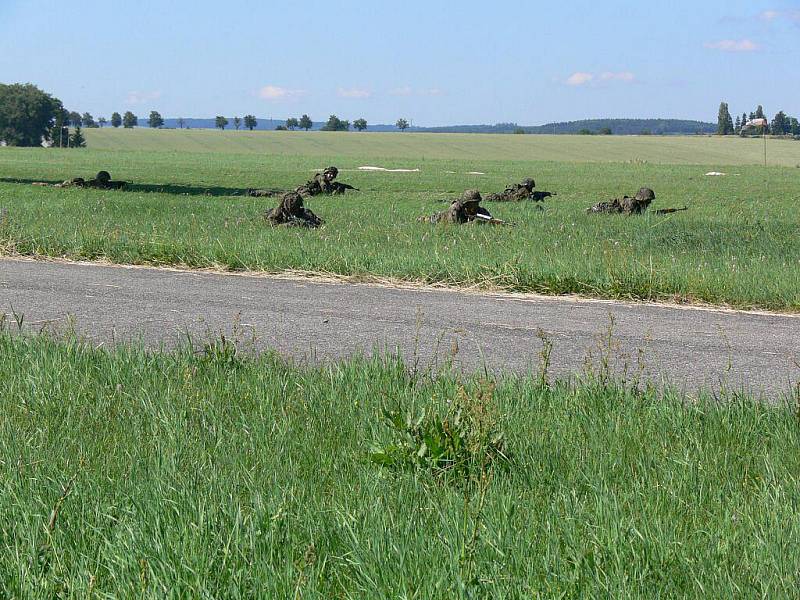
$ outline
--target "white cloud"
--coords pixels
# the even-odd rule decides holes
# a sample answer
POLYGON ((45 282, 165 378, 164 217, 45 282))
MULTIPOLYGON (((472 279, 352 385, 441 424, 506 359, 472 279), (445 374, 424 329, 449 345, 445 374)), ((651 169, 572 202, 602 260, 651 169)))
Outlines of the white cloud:
POLYGON ((403 86, 390 90, 389 94, 393 96, 407 97, 413 95, 414 91, 410 86, 403 86))
POLYGON ((268 85, 261 88, 258 92, 258 96, 262 99, 272 101, 277 101, 286 100, 302 96, 306 93, 304 90, 295 90, 272 85, 268 85))
POLYGON ((142 104, 160 99, 162 95, 162 91, 154 91, 146 92, 132 91, 128 93, 127 104, 142 104))
POLYGON ((630 83, 636 80, 634 73, 627 72, 604 72, 600 74, 599 78, 603 81, 617 81, 630 83))
POLYGON ((764 21, 768 22, 772 22, 780 20, 787 20, 796 24, 800 24, 800 10, 781 11, 775 10, 767 10, 760 13, 759 18, 764 21))
POLYGON ((401 87, 395 88, 389 91, 389 95, 401 97, 419 96, 428 97, 434 97, 445 96, 445 91, 437 87, 416 89, 409 86, 403 86, 401 87))
POLYGON ((716 42, 710 42, 703 44, 706 48, 718 50, 726 52, 752 52, 758 50, 760 46, 748 39, 743 39, 741 40, 723 40, 716 42))
POLYGON ((594 79, 594 75, 590 73, 582 72, 576 72, 567 79, 566 82, 568 85, 575 86, 579 86, 584 85, 590 83, 594 79))
POLYGON ((566 80, 566 84, 572 86, 582 86, 590 84, 595 84, 599 82, 606 83, 614 82, 629 83, 633 83, 636 79, 635 75, 630 71, 614 72, 607 71, 599 73, 579 72, 574 73, 566 80))
POLYGON ((360 88, 339 88, 337 92, 338 96, 343 98, 358 99, 363 99, 368 98, 373 94, 368 90, 360 88))

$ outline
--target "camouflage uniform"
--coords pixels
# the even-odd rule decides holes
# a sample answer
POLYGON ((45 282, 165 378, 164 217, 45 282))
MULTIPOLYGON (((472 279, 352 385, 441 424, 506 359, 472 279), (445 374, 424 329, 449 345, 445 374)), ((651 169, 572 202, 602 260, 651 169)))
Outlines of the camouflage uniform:
POLYGON ((122 181, 112 181, 110 174, 106 171, 99 171, 95 179, 85 182, 84 187, 100 189, 120 189, 126 185, 126 182, 122 181))
POLYGON ((127 183, 123 181, 112 181, 110 175, 107 171, 99 171, 95 178, 87 181, 82 178, 74 178, 55 185, 53 187, 65 188, 74 187, 100 189, 122 189, 127 183))
MULTIPOLYGON (((81 188, 85 186, 85 180, 82 178, 75 178, 68 180, 61 182, 63 183, 54 184, 53 187, 62 188, 77 187, 81 187, 81 188)), ((46 184, 41 184, 37 182, 33 185, 48 185, 46 184)))
POLYGON ((287 193, 281 190, 269 189, 247 189, 245 193, 247 196, 254 197, 276 197, 287 193))
POLYGON ((502 193, 496 194, 491 194, 486 197, 486 201, 502 202, 517 201, 522 201, 530 199, 534 199, 534 193, 535 181, 530 178, 526 178, 521 183, 509 185, 502 193))
POLYGON ((270 210, 265 214, 265 218, 272 226, 300 227, 315 228, 321 226, 323 221, 308 209, 304 208, 303 199, 301 195, 295 192, 287 192, 282 198, 280 203, 277 207, 270 210))
POLYGON ((417 220, 421 222, 462 224, 473 222, 486 222, 486 220, 492 218, 490 213, 485 209, 479 206, 482 199, 480 193, 476 190, 468 190, 463 194, 461 198, 453 201, 448 210, 437 213, 428 217, 421 217, 417 220), (480 215, 483 219, 477 217, 480 215))
POLYGON ((337 195, 346 193, 347 189, 359 191, 352 186, 335 181, 338 175, 338 168, 333 166, 325 169, 322 174, 318 173, 304 185, 296 188, 295 192, 305 198, 320 195, 337 195))
MULTIPOLYGON (((335 167, 328 167, 322 173, 318 173, 310 180, 306 183, 296 188, 293 192, 298 194, 304 199, 320 195, 336 195, 343 194, 348 190, 357 190, 352 186, 334 181, 338 175, 338 169, 335 167)), ((253 197, 272 197, 281 196, 288 192, 280 190, 270 189, 248 189, 245 195, 253 197)))
POLYGON ((644 213, 656 196, 653 190, 649 188, 641 188, 634 198, 625 196, 621 199, 615 199, 611 201, 601 202, 587 209, 587 213, 626 214, 624 215, 640 214, 644 213))

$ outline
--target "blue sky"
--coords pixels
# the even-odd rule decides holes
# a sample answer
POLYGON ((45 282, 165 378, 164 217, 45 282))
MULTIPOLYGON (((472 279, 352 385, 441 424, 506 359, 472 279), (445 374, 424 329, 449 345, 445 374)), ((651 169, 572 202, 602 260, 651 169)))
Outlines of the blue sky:
POLYGON ((401 115, 420 125, 509 122, 527 124, 597 117, 670 117, 715 120, 719 101, 726 100, 734 113, 748 112, 761 102, 770 115, 780 109, 800 115, 800 0, 675 2, 567 1, 558 3, 516 0, 488 2, 311 0, 298 2, 181 0, 89 0, 66 3, 53 0, 0 0, 0 82, 32 82, 59 97, 69 109, 107 116, 113 111, 132 110, 141 116, 158 109, 166 118, 246 114, 278 118, 305 113, 320 121, 332 113, 351 119, 362 117, 373 123, 393 122, 401 115))

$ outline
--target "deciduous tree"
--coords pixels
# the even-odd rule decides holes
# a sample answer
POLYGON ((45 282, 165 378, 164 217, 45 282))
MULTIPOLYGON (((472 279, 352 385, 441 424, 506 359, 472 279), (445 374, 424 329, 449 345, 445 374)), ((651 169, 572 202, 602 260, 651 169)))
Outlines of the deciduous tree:
POLYGON ((229 123, 228 119, 223 116, 222 116, 217 115, 215 119, 215 126, 220 129, 224 131, 225 128, 229 123))
POLYGON ((297 118, 291 117, 293 118, 288 118, 286 122, 286 128, 289 130, 293 130, 299 127, 299 122, 297 118))
POLYGON ((311 119, 307 114, 303 114, 299 120, 299 127, 307 131, 314 125, 311 119))
POLYGON ((349 121, 345 121, 340 119, 335 115, 331 115, 326 123, 322 128, 323 131, 345 131, 349 130, 350 126, 349 121))
POLYGON ((148 126, 151 128, 162 128, 164 124, 164 120, 158 111, 151 111, 148 120, 148 126))
POLYGON ((256 117, 253 115, 246 115, 244 118, 244 125, 247 129, 251 131, 257 127, 258 123, 256 117))
POLYGON ((409 128, 409 124, 407 120, 403 118, 400 118, 396 123, 396 127, 402 131, 404 131, 409 128))
POLYGON ((66 125, 66 114, 60 101, 31 84, 18 84, 10 85, 0 84, 0 141, 4 141, 10 146, 40 146, 43 140, 51 140, 57 116, 59 117, 62 125, 66 125))
POLYGON ((111 123, 112 127, 117 128, 121 126, 122 124, 122 117, 119 112, 114 112, 111 117, 111 123))
POLYGON ((363 131, 368 128, 368 124, 366 120, 362 118, 358 118, 360 119, 356 119, 353 123, 353 127, 357 130, 359 131, 363 131))
POLYGON ((135 114, 130 111, 126 111, 123 117, 122 122, 124 128, 132 128, 138 126, 138 118, 135 114))

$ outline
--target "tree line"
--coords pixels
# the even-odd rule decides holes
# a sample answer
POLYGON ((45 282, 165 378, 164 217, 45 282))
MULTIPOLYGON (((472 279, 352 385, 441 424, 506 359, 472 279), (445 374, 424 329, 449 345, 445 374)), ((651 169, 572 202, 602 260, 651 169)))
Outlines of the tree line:
MULTIPOLYGON (((320 127, 320 131, 349 131, 353 129, 360 131, 368 130, 368 122, 363 117, 352 121, 340 119, 337 115, 330 115, 327 121, 320 127)), ((285 123, 276 126, 274 130, 283 131, 292 131, 300 129, 308 131, 314 127, 314 123, 309 115, 304 114, 298 118, 294 117, 288 118, 285 123)), ((257 119, 252 115, 247 115, 243 119, 237 116, 233 118, 233 126, 237 131, 243 125, 252 131, 257 125, 257 119)), ((232 123, 227 117, 219 115, 215 117, 215 127, 224 130, 232 123)), ((409 129, 409 121, 401 118, 396 123, 396 127, 402 131, 409 129)), ((177 121, 180 125, 181 118, 177 121)))
POLYGON ((800 121, 796 118, 788 115, 783 111, 779 111, 770 122, 767 118, 762 106, 758 105, 755 111, 742 113, 741 117, 737 115, 735 121, 731 116, 728 104, 723 102, 719 106, 717 131, 718 135, 738 135, 742 136, 755 135, 795 136, 800 138, 800 121))

